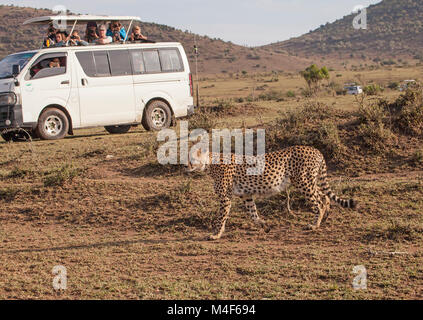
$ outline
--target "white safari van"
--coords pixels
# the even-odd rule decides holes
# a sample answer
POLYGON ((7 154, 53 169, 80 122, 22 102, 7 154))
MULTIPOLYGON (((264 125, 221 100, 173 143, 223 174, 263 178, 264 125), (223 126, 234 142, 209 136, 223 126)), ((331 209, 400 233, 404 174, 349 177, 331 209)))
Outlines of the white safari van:
MULTIPOLYGON (((19 134, 24 130, 13 130, 21 128, 42 139, 61 139, 67 134, 73 134, 73 129, 104 126, 109 133, 125 133, 133 126, 141 124, 148 130, 158 130, 171 126, 176 118, 184 117, 194 112, 192 76, 184 49, 180 43, 129 43, 124 41, 116 44, 54 47, 12 54, 0 61, 0 131, 5 140, 19 139, 19 134), (51 61, 60 63, 60 67, 49 68, 51 61)), ((65 16, 60 19, 65 19, 75 27, 77 22, 106 20, 106 17, 84 16, 65 16)), ((57 16, 34 18, 25 23, 45 23, 55 20, 57 16)), ((138 21, 138 17, 107 17, 107 21, 120 20, 138 21)))

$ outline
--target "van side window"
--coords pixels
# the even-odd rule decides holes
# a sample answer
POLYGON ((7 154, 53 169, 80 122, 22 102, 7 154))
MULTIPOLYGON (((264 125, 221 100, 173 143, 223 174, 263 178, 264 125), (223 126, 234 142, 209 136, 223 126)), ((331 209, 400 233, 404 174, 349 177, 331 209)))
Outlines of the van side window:
POLYGON ((110 69, 108 56, 107 51, 95 51, 91 52, 77 52, 76 55, 83 69, 87 76, 92 77, 100 77, 111 76, 111 72, 110 69))
POLYGON ((134 74, 140 74, 145 73, 145 69, 144 64, 143 55, 141 50, 130 50, 130 53, 132 61, 133 70, 134 74))
POLYGON ((112 50, 108 52, 109 54, 111 69, 112 76, 119 76, 132 75, 132 71, 129 54, 128 50, 112 50))
POLYGON ((60 55, 62 56, 56 56, 47 55, 49 56, 37 62, 30 68, 29 75, 29 79, 38 79, 55 76, 65 74, 66 72, 66 56, 60 55))
POLYGON ((181 60, 179 53, 177 49, 160 49, 159 52, 160 56, 160 60, 163 72, 172 72, 183 71, 181 60))
POLYGON ((109 76, 112 74, 111 73, 107 51, 94 51, 93 53, 94 57, 94 61, 96 69, 96 76, 98 77, 102 77, 109 76))
POLYGON ((80 64, 82 67, 86 75, 90 77, 94 77, 96 73, 96 72, 95 66, 93 58, 93 53, 91 52, 77 52, 76 55, 80 64))
POLYGON ((157 50, 143 50, 144 61, 145 65, 145 72, 150 73, 162 72, 161 71, 161 67, 160 63, 159 54, 157 50))

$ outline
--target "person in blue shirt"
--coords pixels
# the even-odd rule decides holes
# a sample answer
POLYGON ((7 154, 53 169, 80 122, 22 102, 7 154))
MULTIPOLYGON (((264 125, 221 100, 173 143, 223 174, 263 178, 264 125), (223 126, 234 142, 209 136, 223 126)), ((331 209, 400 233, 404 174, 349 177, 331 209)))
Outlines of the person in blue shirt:
POLYGON ((107 31, 107 36, 113 37, 112 38, 114 43, 115 42, 124 41, 126 38, 126 31, 125 29, 119 21, 112 21, 110 24, 109 28, 107 31))

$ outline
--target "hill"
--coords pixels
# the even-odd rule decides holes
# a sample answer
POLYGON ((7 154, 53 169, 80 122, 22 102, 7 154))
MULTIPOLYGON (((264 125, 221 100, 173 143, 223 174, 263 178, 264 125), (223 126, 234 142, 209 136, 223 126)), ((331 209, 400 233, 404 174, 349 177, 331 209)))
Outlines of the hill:
POLYGON ((342 59, 357 58, 362 59, 373 58, 410 58, 421 59, 423 50, 423 0, 385 0, 367 8, 367 29, 357 30, 353 28, 353 20, 358 14, 351 14, 332 23, 328 23, 305 35, 285 41, 272 44, 263 47, 276 51, 281 50, 300 57, 314 57, 318 56, 335 59, 342 59))
MULTIPOLYGON (((143 33, 155 41, 176 41, 182 43, 190 60, 191 67, 194 71, 194 60, 193 47, 196 42, 199 50, 198 70, 203 73, 239 72, 244 70, 249 72, 256 71, 260 72, 273 70, 296 71, 302 68, 310 62, 305 59, 291 56, 284 52, 274 52, 267 48, 250 48, 237 45, 217 39, 213 39, 207 36, 200 36, 187 31, 179 30, 169 26, 143 22, 142 25, 143 33)), ((37 16, 52 15, 51 10, 0 5, 0 19, 4 22, 0 27, 0 57, 19 51, 39 48, 45 33, 46 27, 21 26, 24 20, 37 16)), ((81 26, 79 30, 83 31, 81 26)))

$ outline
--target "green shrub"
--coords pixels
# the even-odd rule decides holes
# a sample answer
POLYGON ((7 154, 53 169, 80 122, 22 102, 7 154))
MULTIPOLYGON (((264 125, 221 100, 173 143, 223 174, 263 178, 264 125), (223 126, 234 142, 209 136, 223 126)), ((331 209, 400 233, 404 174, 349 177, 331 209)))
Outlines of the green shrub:
POLYGON ((368 95, 376 95, 383 91, 383 88, 376 84, 371 84, 369 85, 368 85, 363 88, 363 92, 368 95))
POLYGON ((66 164, 60 168, 52 171, 45 176, 43 180, 44 184, 45 187, 56 186, 61 186, 68 182, 72 181, 75 177, 80 175, 82 171, 82 170, 78 168, 74 168, 73 166, 66 164))
POLYGON ((397 82, 390 82, 387 87, 392 90, 397 90, 399 86, 399 83, 397 82))
POLYGON ((285 95, 280 91, 274 90, 273 90, 268 91, 268 92, 260 94, 258 97, 259 100, 268 101, 274 100, 275 101, 279 102, 284 100, 285 95))
POLYGON ((287 91, 286 95, 288 98, 292 98, 296 97, 296 93, 294 91, 290 90, 288 91, 287 91))

